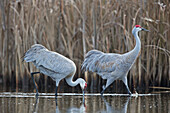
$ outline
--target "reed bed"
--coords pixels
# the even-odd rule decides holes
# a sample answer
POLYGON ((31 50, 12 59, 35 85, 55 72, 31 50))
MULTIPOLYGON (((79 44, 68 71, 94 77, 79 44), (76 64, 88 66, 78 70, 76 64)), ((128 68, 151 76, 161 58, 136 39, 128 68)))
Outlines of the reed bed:
MULTIPOLYGON (((22 62, 22 56, 34 43, 39 43, 45 46, 50 50, 55 51, 73 60, 76 64, 77 68, 77 72, 74 78, 80 77, 85 78, 88 83, 88 92, 97 92, 101 91, 101 87, 104 82, 101 78, 94 73, 81 73, 80 67, 86 53, 92 49, 97 49, 106 52, 124 53, 130 51, 135 45, 135 41, 131 33, 132 28, 137 24, 139 24, 151 32, 144 32, 140 33, 142 47, 141 52, 136 62, 128 74, 128 82, 131 90, 141 92, 148 92, 150 86, 157 86, 170 87, 170 9, 169 0, 165 0, 161 3, 160 0, 151 1, 153 0, 144 1, 138 0, 129 0, 125 1, 121 0, 65 0, 21 0, 17 1, 13 0, 2 0, 0 3, 0 19, 1 23, 0 28, 0 74, 1 84, 3 84, 3 89, 5 90, 9 87, 15 87, 17 92, 20 88, 25 91, 33 84, 30 78, 30 73, 37 70, 33 64, 22 62)), ((50 90, 48 87, 54 88, 55 84, 49 77, 36 75, 36 81, 42 92, 50 90)), ((121 88, 125 88, 121 81, 117 81, 106 91, 111 92, 122 92, 121 88)), ((61 80, 59 92, 62 92, 62 87, 67 84, 61 80)), ((71 88, 68 86, 74 93, 80 87, 71 88)))

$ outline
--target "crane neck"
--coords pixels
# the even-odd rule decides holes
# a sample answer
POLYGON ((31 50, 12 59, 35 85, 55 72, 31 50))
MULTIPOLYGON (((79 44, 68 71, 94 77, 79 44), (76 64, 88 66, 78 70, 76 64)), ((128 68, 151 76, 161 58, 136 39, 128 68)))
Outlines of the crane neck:
POLYGON ((139 53, 141 48, 141 42, 138 35, 138 32, 136 32, 134 33, 133 34, 135 38, 136 42, 135 48, 131 51, 138 56, 139 53))
POLYGON ((80 83, 80 79, 78 79, 75 81, 72 80, 74 75, 73 76, 65 78, 65 79, 68 84, 69 85, 73 87, 79 84, 80 83))
POLYGON ((130 61, 129 62, 133 63, 132 64, 134 63, 136 58, 137 58, 141 48, 141 44, 138 34, 138 32, 134 32, 133 34, 135 38, 136 42, 136 44, 133 50, 132 50, 127 53, 125 53, 126 58, 130 61))

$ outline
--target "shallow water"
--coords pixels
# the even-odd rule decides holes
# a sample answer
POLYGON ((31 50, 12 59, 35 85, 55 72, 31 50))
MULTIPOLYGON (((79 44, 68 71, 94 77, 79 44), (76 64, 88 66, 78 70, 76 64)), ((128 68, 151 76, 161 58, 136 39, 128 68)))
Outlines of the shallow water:
POLYGON ((170 113, 170 95, 168 94, 148 94, 132 95, 132 97, 129 97, 125 94, 105 94, 104 97, 101 97, 100 94, 86 94, 85 97, 85 103, 83 103, 83 101, 82 94, 70 93, 60 93, 57 99, 57 107, 56 105, 56 101, 53 93, 41 93, 38 99, 35 98, 34 93, 15 93, 3 92, 5 93, 0 93, 0 113, 31 113, 35 112, 40 113, 170 113))

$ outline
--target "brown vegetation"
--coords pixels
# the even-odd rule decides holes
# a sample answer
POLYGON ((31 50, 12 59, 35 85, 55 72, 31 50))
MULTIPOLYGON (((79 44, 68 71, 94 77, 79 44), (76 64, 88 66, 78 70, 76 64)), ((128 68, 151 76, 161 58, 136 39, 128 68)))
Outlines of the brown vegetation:
MULTIPOLYGON (((135 24, 139 24, 150 31, 150 33, 142 32, 140 35, 142 47, 140 55, 130 72, 128 76, 129 84, 131 90, 136 89, 140 91, 149 89, 149 86, 163 86, 170 87, 170 9, 169 0, 164 0, 163 4, 149 0, 146 2, 139 0, 126 1, 118 0, 40 0, 0 0, 0 19, 1 23, 0 28, 0 80, 2 78, 3 86, 6 90, 6 85, 11 86, 21 87, 25 90, 32 83, 29 73, 36 70, 32 63, 24 63, 21 58, 24 53, 30 48, 32 44, 39 43, 45 46, 49 49, 58 52, 71 59, 77 64, 77 73, 74 78, 85 77, 88 82, 89 92, 99 92, 103 82, 100 77, 92 73, 81 74, 80 67, 84 57, 85 53, 94 48, 106 52, 124 53, 131 50, 134 46, 135 42, 131 32, 132 29, 135 24)), ((40 87, 44 84, 46 89, 48 89, 47 83, 50 86, 52 80, 45 76, 36 75, 36 80, 40 87)), ((123 84, 118 81, 116 81, 115 85, 109 89, 111 91, 121 91, 123 84)), ((65 82, 60 82, 61 92, 62 86, 65 82)), ((55 83, 50 87, 55 86, 55 83)))

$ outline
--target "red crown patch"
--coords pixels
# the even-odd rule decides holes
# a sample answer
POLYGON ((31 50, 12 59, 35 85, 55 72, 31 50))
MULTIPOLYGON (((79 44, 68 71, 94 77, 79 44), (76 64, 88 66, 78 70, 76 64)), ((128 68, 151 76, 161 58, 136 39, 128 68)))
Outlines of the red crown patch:
POLYGON ((141 26, 139 25, 135 25, 136 28, 140 27, 141 29, 141 26))

